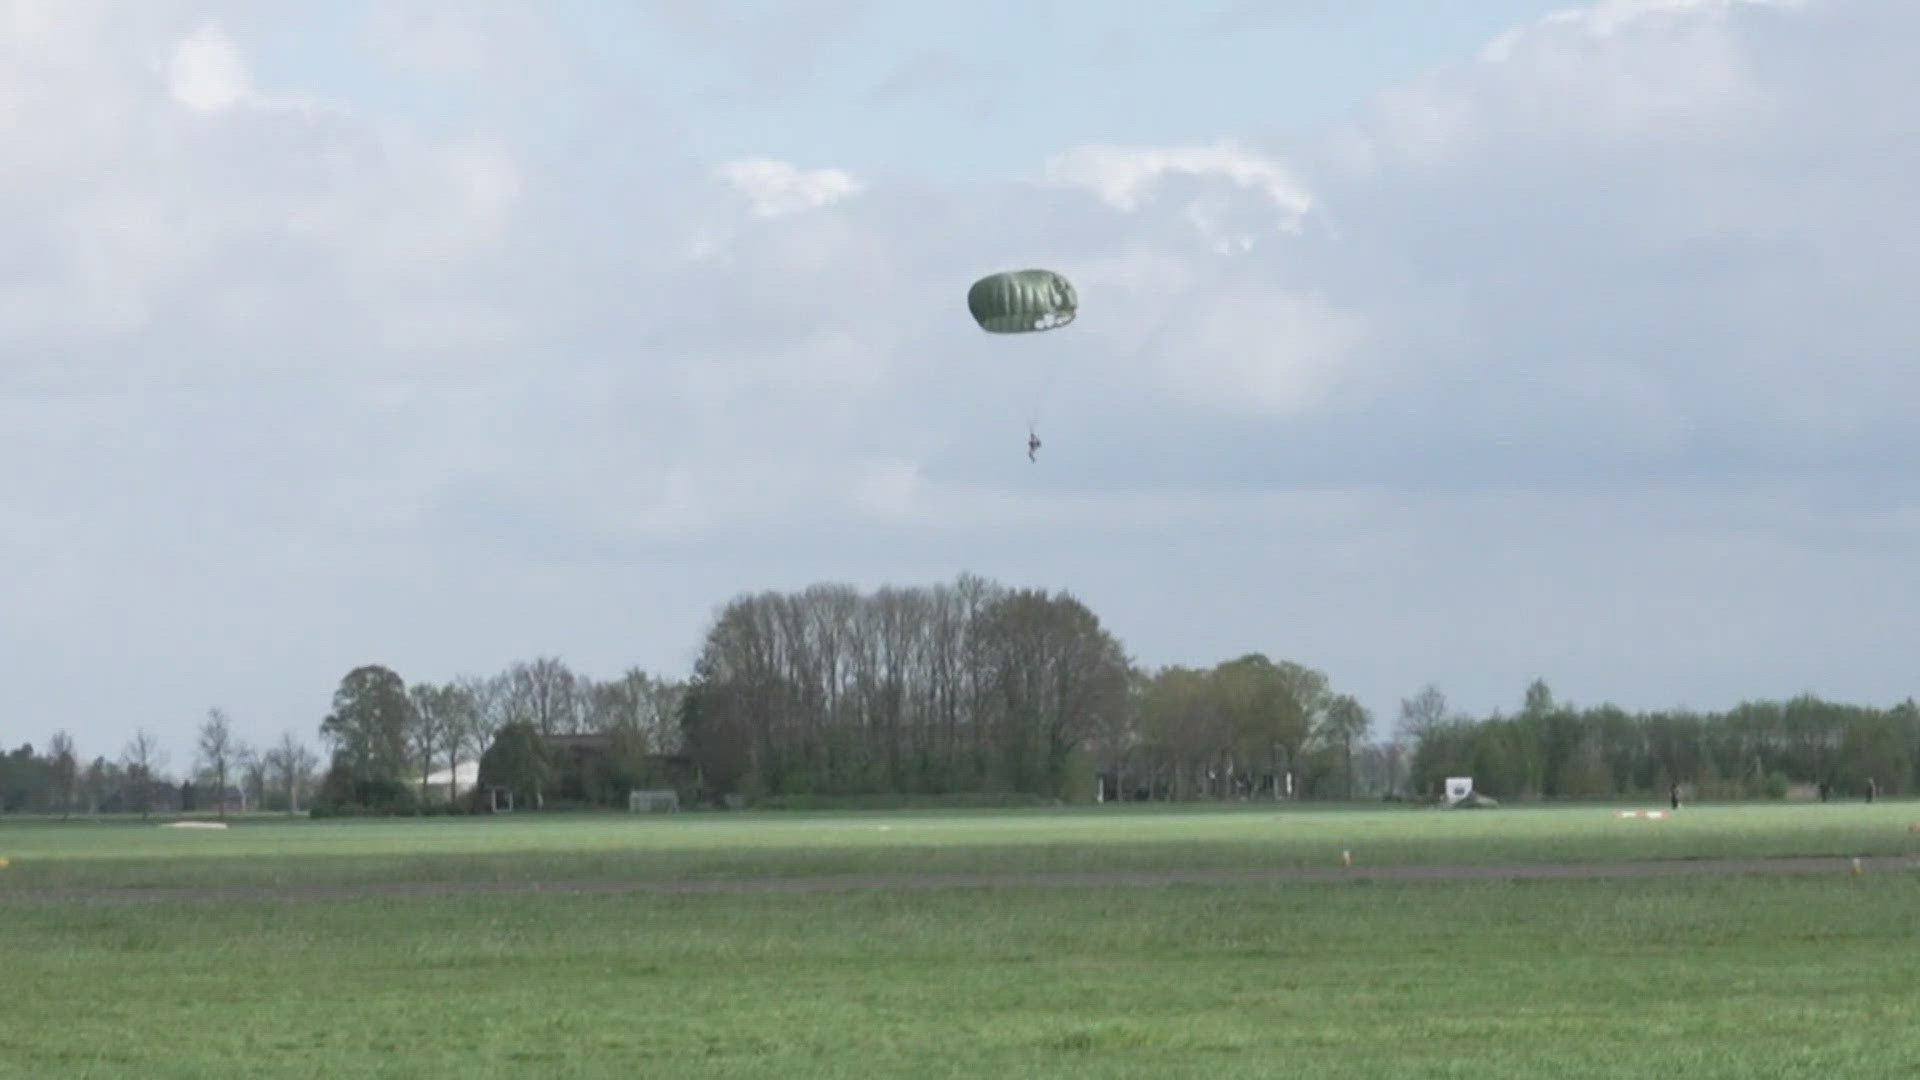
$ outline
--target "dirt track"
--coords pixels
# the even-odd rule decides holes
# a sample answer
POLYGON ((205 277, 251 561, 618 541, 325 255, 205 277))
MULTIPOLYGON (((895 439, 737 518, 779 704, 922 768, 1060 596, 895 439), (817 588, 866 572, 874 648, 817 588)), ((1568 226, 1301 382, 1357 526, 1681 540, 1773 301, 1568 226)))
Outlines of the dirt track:
MULTIPOLYGON (((1766 875, 1848 874, 1854 862, 1846 857, 1801 857, 1795 858, 1668 860, 1605 863, 1555 863, 1299 868, 1251 871, 1195 871, 992 874, 886 874, 804 877, 665 880, 499 881, 392 881, 379 883, 192 887, 31 887, 0 885, 0 903, 227 902, 247 900, 302 900, 504 894, 668 893, 672 894, 1022 888, 1129 888, 1186 885, 1246 885, 1359 881, 1468 881, 1635 878, 1755 874, 1766 875)), ((1881 857, 1858 860, 1865 873, 1920 872, 1920 858, 1881 857)))

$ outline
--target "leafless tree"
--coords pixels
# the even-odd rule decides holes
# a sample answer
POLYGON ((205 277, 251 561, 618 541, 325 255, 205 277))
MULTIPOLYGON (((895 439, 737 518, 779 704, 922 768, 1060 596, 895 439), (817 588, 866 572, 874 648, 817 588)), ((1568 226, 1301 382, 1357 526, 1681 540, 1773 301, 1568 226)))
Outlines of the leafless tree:
POLYGON ((684 684, 656 678, 638 668, 631 668, 616 679, 598 683, 580 680, 587 691, 582 709, 588 727, 594 731, 620 734, 631 738, 636 746, 648 754, 672 753, 678 746, 678 708, 685 691, 684 684))
POLYGON ((69 817, 75 797, 79 776, 78 765, 71 737, 63 730, 55 733, 50 742, 49 752, 52 768, 53 791, 63 819, 69 817))
POLYGON ((233 765, 236 750, 229 719, 220 708, 211 708, 199 731, 197 746, 201 770, 215 785, 219 816, 224 818, 227 798, 228 776, 233 765))
POLYGON ((528 663, 516 663, 506 674, 506 707, 511 721, 531 723, 542 735, 564 734, 579 731, 578 697, 576 691, 576 675, 558 658, 542 657, 528 663))
POLYGON ((497 710, 500 681, 464 676, 449 685, 441 749, 448 767, 448 795, 450 802, 458 797, 458 771, 464 755, 472 755, 468 760, 475 760, 484 753, 498 727, 497 710))
POLYGON ((287 800, 287 813, 298 814, 301 789, 306 785, 319 760, 316 753, 298 740, 292 732, 285 732, 279 744, 265 753, 264 761, 287 800))
POLYGON ((1070 756, 1101 732, 1125 721, 1128 664, 1118 645, 1084 606, 1070 596, 1002 589, 974 577, 931 589, 883 588, 867 596, 841 585, 819 585, 793 595, 764 593, 739 597, 722 609, 709 631, 684 703, 693 722, 687 746, 713 781, 768 791, 980 790, 984 785, 1011 785, 1015 790, 1054 791, 1064 782, 1070 756))
POLYGON ((442 687, 427 683, 416 683, 407 690, 412 706, 407 723, 407 743, 420 776, 420 795, 424 799, 427 795, 436 755, 444 750, 447 743, 453 741, 449 729, 452 711, 450 697, 451 687, 442 687))
POLYGON ((134 786, 143 818, 149 817, 151 810, 151 787, 156 781, 156 771, 163 766, 165 756, 157 740, 143 728, 139 728, 123 750, 122 760, 127 772, 127 781, 134 786))
POLYGON ((1402 732, 1416 741, 1448 722, 1448 704, 1445 696, 1436 684, 1428 684, 1411 699, 1403 699, 1400 712, 1400 724, 1402 732))
POLYGON ((238 742, 235 752, 235 770, 240 779, 240 788, 242 796, 242 809, 259 810, 264 802, 271 770, 264 755, 248 745, 238 742))

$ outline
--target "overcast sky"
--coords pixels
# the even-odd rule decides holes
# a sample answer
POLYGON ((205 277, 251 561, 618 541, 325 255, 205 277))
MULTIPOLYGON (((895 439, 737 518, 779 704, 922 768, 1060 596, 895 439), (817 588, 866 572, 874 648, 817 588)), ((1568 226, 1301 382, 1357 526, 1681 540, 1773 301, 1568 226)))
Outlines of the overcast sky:
POLYGON ((0 8, 0 738, 9 747, 67 728, 84 754, 115 756, 138 725, 163 736, 177 770, 209 705, 227 709, 246 738, 313 737, 341 675, 369 661, 433 682, 550 654, 602 679, 631 666, 684 676, 714 609, 743 590, 946 582, 963 571, 1079 595, 1143 664, 1208 664, 1253 650, 1318 667, 1387 722, 1428 681, 1466 710, 1514 709, 1536 675, 1574 702, 1712 708, 1801 692, 1890 705, 1920 683, 1920 215, 1920 5, 1871 0, 1615 0, 1571 9, 1541 0, 939 1, 822 0, 262 5, 246 2, 15 0, 0 8), (1035 265, 1069 274, 1083 302, 1074 326, 1018 339, 981 334, 966 315, 965 289, 979 274, 1035 265), (1030 420, 1046 443, 1036 464, 1023 451, 1030 420))

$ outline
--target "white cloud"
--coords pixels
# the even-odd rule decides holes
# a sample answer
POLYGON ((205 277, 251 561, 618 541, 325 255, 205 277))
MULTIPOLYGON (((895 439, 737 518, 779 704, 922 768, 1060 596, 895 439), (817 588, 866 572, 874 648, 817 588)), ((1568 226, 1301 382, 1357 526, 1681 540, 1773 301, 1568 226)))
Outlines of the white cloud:
POLYGON ((234 42, 216 25, 208 24, 181 41, 174 48, 168 72, 170 90, 175 101, 190 109, 203 112, 224 110, 247 99, 252 93, 251 79, 245 62, 234 42))
POLYGON ((1434 77, 1383 93, 1366 128, 1347 132, 1339 147, 1349 163, 1366 167, 1439 167, 1471 162, 1500 135, 1525 131, 1543 152, 1569 145, 1583 150, 1610 143, 1672 144, 1683 148, 1739 127, 1772 93, 1752 48, 1761 19, 1805 7, 1799 0, 1605 0, 1553 13, 1497 36, 1473 60, 1434 77))
POLYGON ((866 186, 846 171, 832 168, 805 170, 786 162, 761 158, 733 161, 721 167, 720 175, 747 198, 755 215, 769 218, 822 208, 859 194, 866 186))
POLYGON ((852 507, 862 515, 885 521, 903 519, 919 507, 924 490, 924 479, 918 462, 907 458, 888 457, 866 462, 860 469, 849 498, 852 507))
POLYGON ((1409 390, 1466 417, 1479 416, 1564 462, 1570 446, 1583 447, 1588 467, 1655 451, 1675 469, 1732 451, 1829 461, 1871 441, 1911 445, 1882 403, 1920 387, 1920 382, 1884 360, 1920 343, 1920 323, 1892 301, 1885 284, 1920 269, 1897 185, 1888 182, 1914 154, 1885 137, 1881 110, 1850 88, 1869 85, 1882 98, 1901 58, 1870 43, 1912 25, 1912 16, 1863 5, 1700 4, 1653 7, 1610 5, 1526 28, 1485 59, 1398 93, 1342 146, 1371 153, 1331 155, 1319 182, 1372 276, 1363 308, 1409 390))
MULTIPOLYGON (((1702 17, 1746 7, 1791 9, 1804 6, 1805 0, 1599 0, 1584 7, 1572 7, 1547 14, 1538 20, 1534 28, 1571 28, 1596 38, 1610 38, 1630 30, 1649 29, 1671 29, 1677 25, 1689 30, 1700 24, 1702 17)), ((1482 55, 1488 59, 1509 59, 1526 41, 1526 29, 1501 34, 1482 55)))
MULTIPOLYGON (((1078 146, 1047 161, 1044 174, 1050 182, 1083 188, 1094 193, 1108 205, 1128 213, 1143 209, 1171 177, 1219 178, 1264 197, 1273 210, 1275 226, 1285 231, 1296 231, 1315 203, 1301 182, 1282 163, 1229 141, 1203 146, 1138 148, 1106 145, 1078 146)), ((1212 200, 1197 197, 1184 208, 1189 220, 1216 240, 1220 231, 1218 216, 1225 209, 1216 192, 1212 200)), ((1226 243, 1242 248, 1249 246, 1236 236, 1226 243)))
POLYGON ((514 265, 506 248, 527 183, 510 147, 495 138, 440 139, 355 115, 306 96, 256 93, 235 40, 209 23, 178 39, 164 83, 120 77, 131 49, 74 57, 59 69, 29 73, 29 93, 60 89, 72 110, 37 114, 15 131, 25 183, 0 188, 0 209, 12 223, 7 240, 17 259, 34 261, 31 274, 0 275, 0 344, 15 348, 18 361, 0 376, 38 386, 217 385, 221 380, 404 373, 434 350, 483 348, 505 339, 526 313, 483 296, 488 274, 514 265), (69 114, 112 118, 111 123, 71 125, 69 114), (86 177, 85 183, 51 183, 60 175, 86 177), (96 70, 93 80, 74 84, 75 72, 96 70))
POLYGON ((1178 398, 1211 411, 1276 416, 1305 413, 1325 404, 1329 392, 1353 372, 1366 332, 1361 318, 1335 308, 1319 295, 1251 285, 1220 289, 1193 306, 1193 312, 1169 337, 1179 345, 1165 350, 1157 359, 1167 386, 1178 398))
MULTIPOLYGON (((152 642, 157 666, 120 682, 193 718, 209 696, 257 700, 269 734, 309 712, 347 662, 384 655, 411 677, 442 677, 524 649, 678 666, 711 606, 733 590, 840 576, 944 578, 960 568, 1078 589, 1151 661, 1293 648, 1343 679, 1391 660, 1405 673, 1573 665, 1527 626, 1584 607, 1597 611, 1619 672, 1646 658, 1623 645, 1645 610, 1685 623, 1688 603, 1740 603, 1753 628, 1705 660, 1732 679, 1736 645, 1775 658, 1813 585, 1755 597, 1740 578, 1817 581, 1893 640, 1910 625, 1887 597, 1911 582, 1920 322, 1907 295, 1920 260, 1904 177, 1914 175, 1915 13, 1901 5, 1693 5, 1642 17, 1616 5, 1527 27, 1481 58, 1394 93, 1346 131, 1277 154, 1240 142, 1065 146, 1029 181, 904 184, 760 157, 691 167, 669 129, 632 134, 630 101, 598 99, 576 142, 521 116, 420 122, 290 95, 240 22, 182 8, 137 18, 75 3, 36 6, 35 40, 0 77, 0 458, 41 464, 0 476, 0 561, 18 568, 0 597, 0 640, 44 679, 24 699, 66 703, 83 658, 101 668, 152 642), (1060 268, 1080 286, 1082 318, 1066 330, 1012 339, 983 336, 965 314, 964 291, 975 273, 1029 264, 1060 268), (1030 416, 1047 444, 1034 465, 1023 454, 1030 416), (1297 611, 1326 612, 1300 641, 1297 611)), ((407 53, 426 70, 494 75, 501 41, 429 19, 407 53)), ((1691 686, 1680 640, 1660 652, 1669 686, 1691 686)), ((84 707, 124 716, 127 703, 101 690, 84 707)), ((1880 669, 1838 657, 1865 686, 1880 669)))
POLYGON ((402 66, 439 75, 480 75, 493 68, 518 64, 518 58, 508 59, 514 47, 522 47, 538 33, 539 20, 522 7, 499 4, 478 4, 448 0, 409 0, 404 4, 379 5, 368 15, 367 38, 380 53, 402 66))

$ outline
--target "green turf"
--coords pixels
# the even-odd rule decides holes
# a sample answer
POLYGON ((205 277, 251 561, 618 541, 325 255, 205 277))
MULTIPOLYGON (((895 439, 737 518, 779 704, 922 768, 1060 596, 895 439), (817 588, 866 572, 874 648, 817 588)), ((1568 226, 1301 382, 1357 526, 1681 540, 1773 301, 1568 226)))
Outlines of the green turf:
POLYGON ((1285 1075, 1535 1077, 1913 1076, 1920 1067, 1920 988, 1909 962, 1920 946, 1910 878, 1819 878, 1075 890, 1038 889, 788 896, 472 896, 430 900, 10 908, 0 937, 12 990, 0 1034, 0 1076, 900 1076, 1241 1077, 1285 1075))
POLYGON ((0 874, 0 1077, 404 1076, 409 1077, 1271 1077, 1906 1077, 1920 1074, 1919 875, 1311 884, 1056 889, 1026 885, 913 892, 506 894, 302 898, 298 885, 356 881, 384 866, 393 876, 473 882, 515 866, 582 881, 611 875, 833 873, 876 859, 896 869, 1026 872, 1062 866, 1202 867, 1272 848, 1271 859, 1325 861, 1347 844, 1360 856, 1430 862, 1676 856, 1910 853, 1914 805, 1690 808, 1675 822, 1620 821, 1605 807, 1478 813, 1243 812, 901 814, 252 824, 207 834, 128 824, 0 825, 0 853, 17 860, 0 874), (45 884, 133 886, 183 874, 210 887, 284 878, 282 895, 184 902, 35 896, 45 884))
POLYGON ((0 854, 13 862, 0 876, 0 892, 30 886, 350 883, 393 880, 466 881, 632 880, 850 874, 1279 868, 1332 865, 1348 850, 1360 865, 1440 864, 1819 855, 1920 855, 1920 803, 1881 804, 1689 807, 1664 820, 1620 819, 1616 808, 1600 806, 1485 811, 1212 809, 1175 811, 1120 809, 920 813, 623 815, 306 821, 250 818, 223 831, 173 830, 135 821, 0 824, 0 854))

